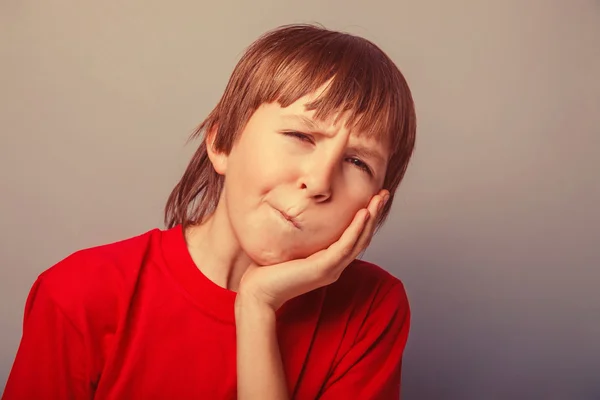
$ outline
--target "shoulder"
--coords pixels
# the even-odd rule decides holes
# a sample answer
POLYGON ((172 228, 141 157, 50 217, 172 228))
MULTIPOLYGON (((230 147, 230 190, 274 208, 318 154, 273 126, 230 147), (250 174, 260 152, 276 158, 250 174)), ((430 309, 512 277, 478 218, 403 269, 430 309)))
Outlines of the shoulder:
POLYGON ((382 268, 375 264, 360 260, 355 260, 349 265, 336 282, 326 287, 320 319, 326 327, 328 337, 333 337, 328 342, 339 342, 335 357, 336 363, 342 358, 352 361, 347 365, 355 365, 366 353, 378 354, 374 357, 380 361, 391 357, 395 360, 399 359, 407 341, 411 317, 408 299, 403 283, 397 278, 382 268))
POLYGON ((403 282, 379 266, 375 264, 361 260, 356 260, 349 265, 336 282, 326 288, 324 303, 324 309, 331 321, 344 327, 346 334, 359 335, 363 332, 372 333, 389 328, 397 332, 401 330, 407 330, 410 324, 410 306, 403 282))
POLYGON ((49 290, 62 290, 66 288, 77 290, 87 283, 91 286, 97 286, 99 280, 102 281, 119 276, 124 277, 142 263, 146 255, 152 246, 153 237, 161 232, 156 229, 137 236, 111 243, 96 246, 76 251, 40 274, 39 279, 49 290))
POLYGON ((323 308, 324 315, 319 318, 323 326, 321 333, 327 339, 322 341, 321 358, 330 359, 331 368, 322 389, 323 398, 398 398, 402 359, 410 327, 410 311, 404 286, 399 279, 375 264, 356 259, 346 269, 335 283, 327 287, 323 308))
POLYGON ((401 308, 408 308, 408 300, 404 285, 402 281, 376 264, 357 259, 352 262, 341 275, 337 282, 330 286, 331 295, 348 300, 358 301, 359 303, 372 302, 377 305, 382 304, 387 304, 401 308))
POLYGON ((119 304, 119 300, 134 286, 141 270, 145 265, 161 231, 157 229, 142 234, 112 243, 100 245, 76 251, 40 274, 34 286, 37 291, 42 290, 50 300, 67 315, 74 319, 85 318, 91 314, 98 317, 103 313, 114 313, 119 304))

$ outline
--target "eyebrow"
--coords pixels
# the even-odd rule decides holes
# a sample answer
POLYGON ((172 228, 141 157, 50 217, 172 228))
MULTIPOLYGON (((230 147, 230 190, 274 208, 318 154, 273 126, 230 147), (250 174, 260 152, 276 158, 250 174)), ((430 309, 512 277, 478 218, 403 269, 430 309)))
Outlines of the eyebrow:
POLYGON ((324 132, 323 126, 313 119, 303 115, 293 114, 288 115, 284 115, 283 118, 286 122, 299 123, 303 125, 307 128, 312 131, 318 131, 322 133, 324 132))

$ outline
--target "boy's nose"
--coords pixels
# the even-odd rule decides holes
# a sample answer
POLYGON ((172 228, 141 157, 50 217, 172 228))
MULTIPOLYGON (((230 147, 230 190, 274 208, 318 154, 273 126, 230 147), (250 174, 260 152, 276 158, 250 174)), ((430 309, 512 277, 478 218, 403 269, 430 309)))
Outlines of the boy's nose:
POLYGON ((307 195, 319 202, 327 201, 332 196, 332 183, 335 171, 335 165, 331 162, 324 162, 322 161, 317 163, 313 163, 310 169, 306 171, 300 185, 301 189, 306 191, 307 195))

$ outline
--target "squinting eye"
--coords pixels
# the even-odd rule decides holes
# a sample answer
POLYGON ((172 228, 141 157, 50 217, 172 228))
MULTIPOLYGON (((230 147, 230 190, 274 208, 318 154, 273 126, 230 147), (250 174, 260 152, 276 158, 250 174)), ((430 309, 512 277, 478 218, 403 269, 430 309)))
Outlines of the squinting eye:
POLYGON ((295 131, 286 131, 282 133, 284 134, 284 135, 292 137, 302 141, 313 143, 313 139, 308 135, 295 131))
POLYGON ((351 163, 365 172, 370 175, 372 175, 372 173, 368 165, 361 160, 353 157, 352 157, 348 159, 351 163))

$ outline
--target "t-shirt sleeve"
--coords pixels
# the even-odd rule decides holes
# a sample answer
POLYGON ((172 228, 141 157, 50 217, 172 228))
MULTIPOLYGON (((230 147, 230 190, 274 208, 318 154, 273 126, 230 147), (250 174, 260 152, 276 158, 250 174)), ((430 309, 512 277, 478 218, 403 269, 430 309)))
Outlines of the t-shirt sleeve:
POLYGON ((52 298, 48 290, 43 283, 43 279, 39 278, 32 287, 26 302, 22 337, 12 369, 8 379, 2 399, 6 400, 39 399, 91 399, 90 387, 86 378, 86 361, 83 338, 81 333, 73 322, 63 312, 52 298))
POLYGON ((410 323, 410 311, 404 287, 401 283, 397 281, 379 301, 375 300, 354 344, 335 367, 333 372, 326 384, 319 399, 324 400, 351 399, 379 399, 384 400, 400 398, 401 369, 403 352, 407 341, 410 323))

